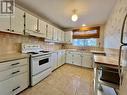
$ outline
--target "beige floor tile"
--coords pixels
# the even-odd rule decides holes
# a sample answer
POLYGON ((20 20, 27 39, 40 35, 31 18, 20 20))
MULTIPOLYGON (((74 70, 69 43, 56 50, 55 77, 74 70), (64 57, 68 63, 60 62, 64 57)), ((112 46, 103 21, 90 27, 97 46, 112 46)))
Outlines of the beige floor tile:
POLYGON ((77 66, 69 65, 66 64, 62 66, 56 70, 49 76, 43 80, 35 86, 26 90, 23 92, 18 95, 92 95, 93 87, 93 70, 85 68, 82 68, 77 66))

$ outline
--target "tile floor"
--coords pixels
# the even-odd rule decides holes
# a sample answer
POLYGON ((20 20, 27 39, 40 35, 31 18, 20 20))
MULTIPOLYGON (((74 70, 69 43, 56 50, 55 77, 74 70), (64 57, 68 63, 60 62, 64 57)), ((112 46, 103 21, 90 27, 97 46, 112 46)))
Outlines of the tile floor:
POLYGON ((92 95, 93 91, 93 71, 90 69, 83 68, 75 66, 64 64, 66 65, 64 65, 56 70, 49 76, 43 80, 35 86, 26 90, 18 95, 92 95))

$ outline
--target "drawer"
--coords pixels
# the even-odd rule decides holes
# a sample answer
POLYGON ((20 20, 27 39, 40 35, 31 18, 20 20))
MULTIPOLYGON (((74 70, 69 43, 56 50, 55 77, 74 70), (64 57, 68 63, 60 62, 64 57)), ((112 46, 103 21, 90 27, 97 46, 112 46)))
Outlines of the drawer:
POLYGON ((26 88, 28 87, 28 83, 29 83, 28 79, 28 75, 29 74, 25 73, 23 74, 22 74, 18 76, 11 78, 5 81, 0 82, 0 94, 3 95, 14 95, 20 92, 26 88))
POLYGON ((18 76, 17 76, 13 79, 14 83, 13 87, 12 92, 14 92, 14 95, 18 94, 19 93, 25 89, 28 88, 29 84, 29 77, 28 73, 23 73, 25 74, 22 74, 18 76))
POLYGON ((7 80, 7 79, 15 76, 21 74, 25 72, 28 72, 28 65, 24 65, 19 67, 18 67, 4 71, 0 72, 0 77, 1 75, 0 80, 0 81, 7 80))
POLYGON ((23 59, 11 61, 0 63, 0 71, 2 71, 16 67, 21 66, 27 64, 28 64, 28 59, 26 58, 24 59, 23 59))

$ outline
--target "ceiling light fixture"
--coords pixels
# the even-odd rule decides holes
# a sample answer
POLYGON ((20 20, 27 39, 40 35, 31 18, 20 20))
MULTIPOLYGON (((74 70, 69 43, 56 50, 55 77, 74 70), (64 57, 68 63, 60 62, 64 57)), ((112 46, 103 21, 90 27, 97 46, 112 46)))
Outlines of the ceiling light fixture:
POLYGON ((77 10, 75 8, 73 11, 73 14, 71 18, 73 22, 76 22, 78 19, 78 15, 76 13, 77 10))
POLYGON ((82 24, 83 27, 87 25, 86 24, 82 24))

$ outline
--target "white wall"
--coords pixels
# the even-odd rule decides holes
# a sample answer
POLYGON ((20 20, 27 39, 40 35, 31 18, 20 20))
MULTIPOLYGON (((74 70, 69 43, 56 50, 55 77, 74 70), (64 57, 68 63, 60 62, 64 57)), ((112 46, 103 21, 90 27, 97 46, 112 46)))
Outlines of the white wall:
POLYGON ((105 24, 104 24, 100 26, 100 38, 98 40, 98 45, 100 42, 100 46, 98 47, 103 48, 104 46, 104 36, 105 24))
POLYGON ((113 48, 118 49, 120 45, 120 39, 122 26, 125 15, 127 12, 127 0, 118 0, 118 1, 115 7, 113 12, 110 17, 107 23, 105 29, 105 31, 104 38, 105 36, 104 41, 104 47, 107 48, 113 48))

